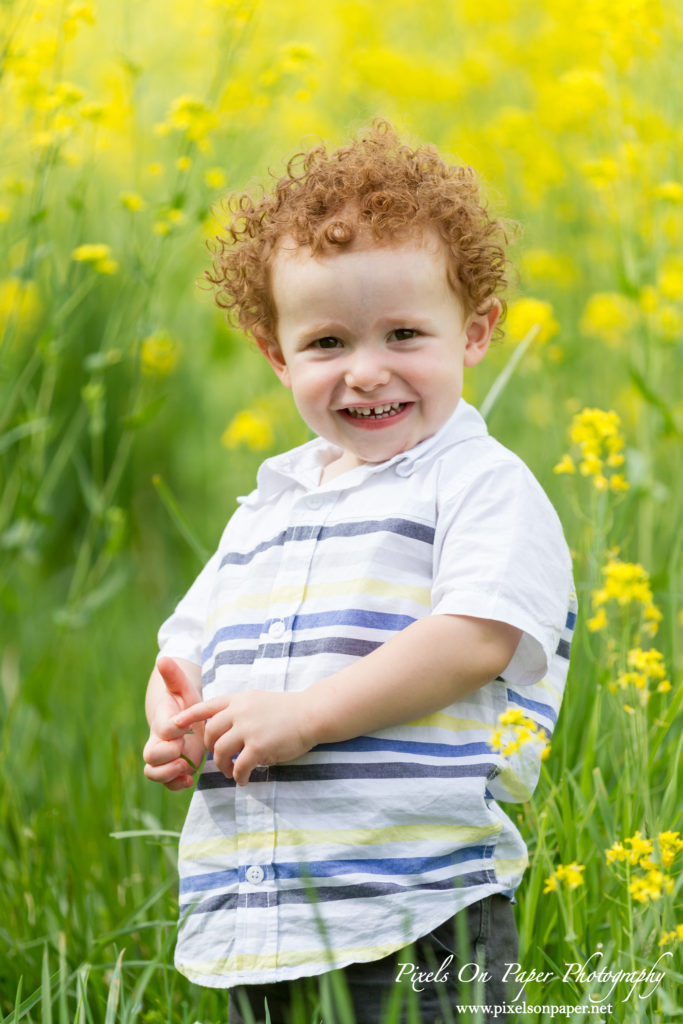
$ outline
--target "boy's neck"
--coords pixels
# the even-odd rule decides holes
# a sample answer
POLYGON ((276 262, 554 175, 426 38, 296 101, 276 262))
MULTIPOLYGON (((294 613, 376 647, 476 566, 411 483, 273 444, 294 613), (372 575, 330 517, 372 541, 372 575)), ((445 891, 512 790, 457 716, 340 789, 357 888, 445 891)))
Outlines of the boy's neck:
POLYGON ((343 451, 341 455, 329 462, 322 470, 319 483, 322 485, 356 468, 362 464, 353 454, 343 451))

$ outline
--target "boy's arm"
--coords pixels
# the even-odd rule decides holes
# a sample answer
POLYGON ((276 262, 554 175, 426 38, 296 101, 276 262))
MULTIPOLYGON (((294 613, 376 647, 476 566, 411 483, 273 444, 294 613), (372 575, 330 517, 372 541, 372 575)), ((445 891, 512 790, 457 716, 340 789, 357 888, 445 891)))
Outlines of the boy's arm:
POLYGON ((418 718, 442 709, 496 678, 511 661, 522 632, 504 622, 452 615, 432 615, 416 621, 369 654, 300 692, 243 691, 226 697, 217 697, 174 716, 179 736, 191 724, 206 721, 205 742, 220 770, 241 785, 246 783, 253 767, 295 759, 320 743, 338 742, 418 718))

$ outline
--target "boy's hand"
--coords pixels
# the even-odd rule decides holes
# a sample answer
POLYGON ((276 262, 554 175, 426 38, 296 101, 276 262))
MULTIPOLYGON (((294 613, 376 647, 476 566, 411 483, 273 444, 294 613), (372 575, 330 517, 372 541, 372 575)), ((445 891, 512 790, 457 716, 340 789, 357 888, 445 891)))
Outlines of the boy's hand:
POLYGON ((308 730, 304 693, 280 693, 252 690, 215 698, 198 704, 173 716, 172 724, 184 732, 190 726, 204 722, 204 741, 208 750, 213 753, 214 762, 227 778, 233 778, 238 785, 247 785, 253 768, 297 759, 316 744, 308 730))
POLYGON ((203 725, 199 725, 190 735, 174 726, 171 719, 180 710, 190 708, 202 699, 197 688, 180 665, 172 658, 160 659, 150 682, 150 690, 156 683, 155 694, 151 700, 150 735, 142 753, 145 763, 144 774, 148 779, 161 783, 171 790, 178 790, 192 787, 194 780, 193 775, 204 757, 203 725))

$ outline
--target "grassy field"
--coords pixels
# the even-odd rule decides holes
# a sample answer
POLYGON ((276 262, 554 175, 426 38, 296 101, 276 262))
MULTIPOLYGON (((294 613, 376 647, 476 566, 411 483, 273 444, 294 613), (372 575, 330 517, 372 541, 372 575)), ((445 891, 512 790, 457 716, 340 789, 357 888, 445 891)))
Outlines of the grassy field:
MULTIPOLYGON (((595 1000, 614 1004, 610 1021, 671 1023, 683 1016, 681 884, 681 478, 683 306, 683 170, 680 147, 682 10, 675 0, 447 3, 240 0, 4 1, 0 6, 0 102, 3 112, 0 178, 0 792, 0 1021, 92 1024, 226 1021, 226 996, 191 986, 171 967, 177 914, 175 844, 188 800, 143 780, 143 693, 156 650, 156 629, 194 576, 263 457, 308 439, 289 400, 258 353, 226 323, 197 283, 209 261, 205 243, 217 231, 215 204, 228 190, 257 186, 318 135, 337 143, 378 114, 389 118, 412 139, 426 139, 483 173, 493 209, 523 225, 513 253, 520 277, 511 291, 506 339, 466 381, 465 397, 486 409, 491 432, 525 459, 557 505, 572 550, 581 609, 565 705, 534 799, 508 808, 528 841, 531 862, 517 905, 524 968, 557 973, 554 983, 527 985, 528 1003, 577 1008, 595 1000), (633 984, 562 975, 597 952, 613 972, 662 971, 659 982, 633 984)), ((335 995, 323 990, 329 1024, 335 995)), ((551 1020, 541 1008, 525 1019, 551 1020)))

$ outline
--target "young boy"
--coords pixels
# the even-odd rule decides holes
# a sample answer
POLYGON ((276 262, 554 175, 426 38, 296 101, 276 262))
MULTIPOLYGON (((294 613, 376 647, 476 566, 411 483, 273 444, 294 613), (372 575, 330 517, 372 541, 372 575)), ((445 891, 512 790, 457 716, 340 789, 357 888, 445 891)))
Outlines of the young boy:
POLYGON ((575 612, 570 560, 557 515, 522 461, 488 436, 482 417, 462 399, 463 371, 483 360, 501 315, 506 262, 503 224, 487 217, 472 170, 447 165, 430 146, 410 150, 383 121, 364 136, 338 151, 314 149, 257 203, 241 196, 209 278, 217 288, 217 299, 253 337, 317 439, 261 465, 255 491, 240 501, 216 552, 160 631, 161 652, 147 690, 146 776, 173 789, 188 788, 207 749, 179 846, 181 922, 176 961, 180 971, 199 984, 233 989, 229 1024, 239 1020, 245 997, 259 1020, 267 996, 272 1021, 287 1021, 292 981, 344 968, 358 1022, 378 1022, 398 983, 416 990, 424 1021, 439 1021, 443 1000, 502 1004, 514 993, 503 982, 518 954, 511 901, 527 862, 525 842, 495 800, 527 799, 536 782, 542 743, 533 739, 505 758, 491 741, 502 713, 516 709, 549 737, 559 709, 575 612))

